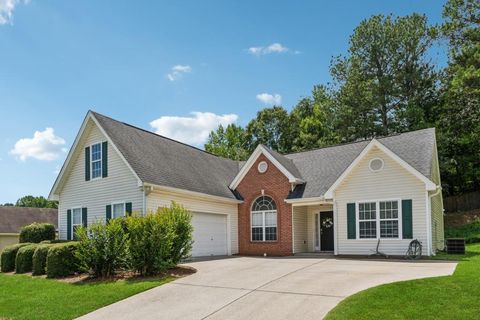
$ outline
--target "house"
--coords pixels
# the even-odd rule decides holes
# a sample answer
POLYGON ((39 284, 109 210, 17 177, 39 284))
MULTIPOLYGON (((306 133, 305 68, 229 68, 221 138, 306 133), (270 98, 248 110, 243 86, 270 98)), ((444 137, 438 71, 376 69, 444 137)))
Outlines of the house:
POLYGON ((421 241, 424 255, 432 255, 443 246, 443 210, 435 133, 435 129, 426 129, 392 136, 285 155, 280 154, 262 145, 258 146, 246 162, 235 161, 219 157, 193 147, 93 112, 89 110, 49 196, 50 200, 59 200, 59 230, 61 239, 73 239, 75 227, 98 221, 102 222, 134 212, 145 213, 176 201, 193 212, 194 239, 193 256, 245 254, 250 255, 289 255, 305 252, 327 251, 339 255, 364 255, 372 253, 380 238, 380 250, 390 255, 404 255, 412 238, 421 241))
POLYGON ((42 223, 49 223, 55 225, 57 228, 57 218, 58 216, 57 209, 43 208, 13 207, 15 206, 0 206, 0 253, 4 247, 19 242, 19 235, 22 227, 35 222, 42 223))

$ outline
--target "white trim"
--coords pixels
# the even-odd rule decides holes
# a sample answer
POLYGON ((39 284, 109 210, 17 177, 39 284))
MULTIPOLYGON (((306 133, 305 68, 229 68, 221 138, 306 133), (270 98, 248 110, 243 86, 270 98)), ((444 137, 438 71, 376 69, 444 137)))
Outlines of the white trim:
POLYGON ((429 256, 433 254, 432 245, 432 234, 431 215, 431 199, 429 196, 428 191, 426 191, 426 216, 427 236, 427 251, 429 256))
POLYGON ((334 255, 338 255, 338 225, 337 221, 338 221, 337 203, 335 200, 333 203, 334 221, 334 255))
POLYGON ((199 192, 176 188, 172 187, 162 186, 154 184, 148 183, 143 183, 143 187, 151 187, 153 191, 161 191, 178 194, 188 196, 195 197, 204 198, 208 200, 213 200, 222 203, 227 203, 240 204, 244 202, 241 200, 233 199, 219 196, 211 195, 199 192))
POLYGON ((126 215, 126 201, 115 201, 110 203, 112 209, 111 210, 111 219, 113 219, 118 218, 114 216, 114 205, 122 204, 123 206, 123 217, 127 216, 126 215))
MULTIPOLYGON (((402 199, 398 198, 387 198, 385 199, 363 200, 355 201, 356 227, 356 239, 349 239, 352 240, 359 240, 363 241, 368 240, 377 240, 379 239, 388 241, 395 240, 403 240, 403 229, 402 220, 403 216, 402 207, 402 199), (376 217, 376 238, 360 238, 360 232, 359 205, 361 203, 376 203, 375 213, 376 217), (380 235, 380 220, 398 220, 398 238, 389 238, 385 237, 383 239, 380 235), (389 201, 397 201, 398 219, 380 219, 380 202, 386 202, 389 201)), ((373 221, 373 219, 363 220, 366 221, 373 221)))
POLYGON ((137 180, 138 186, 141 186, 141 181, 139 177, 112 141, 93 114, 92 111, 88 111, 87 115, 86 115, 78 133, 77 134, 73 144, 69 151, 66 159, 53 185, 48 197, 49 200, 59 200, 59 194, 57 193, 57 189, 64 176, 66 171, 70 164, 74 153, 77 148, 86 128, 88 121, 92 120, 106 138, 107 141, 117 153, 133 174, 137 180))
POLYGON ((436 190, 436 184, 406 162, 376 139, 372 139, 371 141, 354 160, 348 167, 332 185, 327 191, 324 195, 326 199, 333 199, 333 193, 340 184, 352 171, 368 153, 372 148, 376 147, 386 154, 394 160, 401 166, 420 180, 425 183, 426 191, 436 190))
POLYGON ((325 200, 324 197, 314 197, 310 198, 305 198, 285 199, 284 201, 285 203, 292 204, 292 206, 306 206, 310 205, 329 204, 333 204, 332 200, 325 200))
MULTIPOLYGON (((291 212, 292 230, 292 254, 295 254, 295 241, 294 224, 294 212, 293 207, 292 205, 291 212)), ((308 209, 307 211, 307 224, 308 222, 308 209)))
POLYGON ((90 151, 89 163, 90 169, 90 179, 91 181, 98 180, 103 178, 103 142, 101 141, 99 142, 95 142, 89 145, 90 151), (100 145, 100 158, 99 160, 95 160, 95 162, 100 162, 100 174, 99 176, 94 178, 93 175, 93 146, 95 145, 100 145))
POLYGON ((229 186, 231 190, 235 190, 258 158, 262 154, 274 165, 287 177, 290 183, 299 184, 305 183, 304 181, 297 178, 292 174, 272 156, 270 152, 266 148, 259 144, 247 161, 239 172, 229 186))

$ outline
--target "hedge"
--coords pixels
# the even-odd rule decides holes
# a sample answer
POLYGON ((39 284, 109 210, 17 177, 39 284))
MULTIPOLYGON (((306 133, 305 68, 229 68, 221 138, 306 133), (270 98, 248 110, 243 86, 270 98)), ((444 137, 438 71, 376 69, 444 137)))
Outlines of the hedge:
POLYGON ((15 270, 15 263, 17 251, 21 248, 25 246, 30 245, 30 243, 18 243, 20 244, 15 244, 4 248, 1 255, 0 262, 1 272, 11 272, 15 270))
POLYGON ((28 242, 35 243, 39 243, 45 240, 55 240, 55 227, 53 224, 43 223, 32 223, 32 224, 25 226, 21 229, 19 242, 22 243, 28 242))
POLYGON ((31 245, 24 246, 20 248, 17 252, 15 262, 15 272, 18 273, 22 273, 31 272, 32 270, 32 258, 35 251, 38 245, 36 244, 29 244, 31 245))
POLYGON ((78 242, 68 242, 64 243, 52 244, 47 253, 46 266, 46 273, 48 278, 52 278, 63 277, 73 274, 79 271, 79 263, 76 257, 75 252, 79 244, 78 242))
POLYGON ((32 260, 32 275, 42 275, 46 273, 46 261, 49 248, 53 245, 46 243, 48 244, 42 244, 38 245, 33 255, 32 260))

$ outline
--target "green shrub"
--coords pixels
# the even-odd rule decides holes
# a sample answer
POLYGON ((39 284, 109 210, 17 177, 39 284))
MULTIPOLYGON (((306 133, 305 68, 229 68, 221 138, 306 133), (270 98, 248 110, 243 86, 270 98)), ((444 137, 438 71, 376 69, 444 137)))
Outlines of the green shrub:
POLYGON ((77 242, 68 242, 64 243, 52 244, 48 251, 46 262, 46 273, 48 278, 54 278, 67 276, 79 271, 78 260, 75 253, 78 247, 79 243, 77 242))
POLYGON ((32 270, 32 261, 33 255, 38 245, 39 244, 29 244, 31 245, 21 247, 17 252, 16 256, 15 265, 15 272, 18 273, 22 273, 31 272, 32 270))
POLYGON ((126 218, 129 237, 128 246, 129 258, 129 265, 131 269, 143 275, 150 275, 158 273, 173 265, 169 258, 174 235, 172 230, 159 213, 149 213, 143 217, 134 215, 126 218))
POLYGON ((30 245, 30 243, 18 243, 20 244, 15 244, 4 248, 1 254, 0 263, 1 271, 4 272, 11 272, 15 270, 15 265, 16 255, 19 249, 25 246, 30 245))
POLYGON ((191 213, 182 206, 173 202, 170 207, 160 208, 158 209, 158 213, 164 216, 164 218, 172 229, 174 236, 170 253, 170 261, 175 265, 189 257, 191 253, 193 242, 193 227, 191 223, 192 217, 191 213))
POLYGON ((108 224, 98 223, 91 224, 88 228, 80 228, 77 232, 79 243, 76 255, 79 260, 80 264, 82 270, 93 273, 96 277, 109 277, 114 275, 115 271, 125 268, 127 259, 127 234, 125 233, 123 219, 111 219, 108 224))
POLYGON ((149 213, 144 217, 134 215, 126 218, 126 226, 129 238, 128 241, 128 259, 130 268, 135 271, 143 275, 149 275, 158 273, 166 269, 174 266, 180 261, 190 255, 192 244, 192 235, 193 229, 191 225, 191 213, 180 205, 173 203, 170 207, 163 208, 159 208, 156 213, 149 213))
POLYGON ((32 274, 35 275, 42 275, 46 273, 46 261, 49 248, 53 245, 46 243, 41 243, 36 248, 32 258, 32 274))
POLYGON ((28 242, 33 243, 39 243, 45 240, 55 240, 55 227, 53 224, 43 223, 32 223, 32 224, 25 226, 21 229, 19 242, 22 243, 28 242))
POLYGON ((466 243, 473 243, 480 242, 480 220, 476 220, 471 223, 456 227, 445 227, 445 238, 465 238, 466 243))

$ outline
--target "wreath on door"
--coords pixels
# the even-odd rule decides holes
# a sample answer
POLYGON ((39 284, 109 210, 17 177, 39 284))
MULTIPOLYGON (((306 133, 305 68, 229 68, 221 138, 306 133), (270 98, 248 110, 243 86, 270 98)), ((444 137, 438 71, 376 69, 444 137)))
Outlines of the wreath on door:
POLYGON ((327 229, 332 227, 333 225, 333 219, 331 218, 326 218, 326 219, 322 221, 322 227, 327 229))

